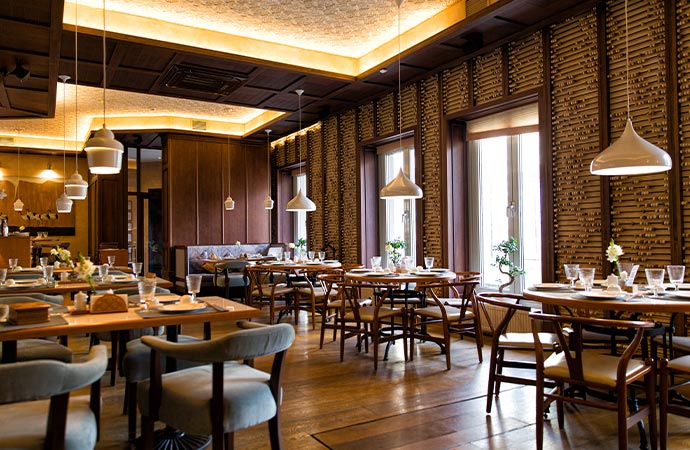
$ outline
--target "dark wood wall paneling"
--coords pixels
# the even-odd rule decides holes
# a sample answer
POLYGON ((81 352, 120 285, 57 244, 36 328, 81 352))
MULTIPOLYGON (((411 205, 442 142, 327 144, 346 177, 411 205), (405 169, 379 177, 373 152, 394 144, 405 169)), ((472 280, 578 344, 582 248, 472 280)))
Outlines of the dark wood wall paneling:
POLYGON ((232 244, 238 240, 244 243, 261 243, 269 241, 269 212, 263 208, 263 201, 268 192, 269 186, 265 146, 239 141, 184 135, 169 135, 165 140, 164 155, 164 180, 163 197, 168 212, 164 219, 167 237, 164 245, 168 251, 178 245, 211 245, 232 244), (235 210, 226 211, 223 203, 229 192, 235 201, 235 210))

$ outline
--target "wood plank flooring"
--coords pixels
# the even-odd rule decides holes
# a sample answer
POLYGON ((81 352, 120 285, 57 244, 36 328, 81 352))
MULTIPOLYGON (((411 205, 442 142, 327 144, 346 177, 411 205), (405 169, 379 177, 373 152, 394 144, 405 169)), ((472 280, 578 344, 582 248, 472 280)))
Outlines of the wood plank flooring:
MULTIPOLYGON (((454 340, 452 347, 452 370, 445 370, 445 361, 436 344, 424 343, 416 346, 415 361, 404 363, 400 342, 391 348, 389 360, 380 362, 378 372, 373 371, 372 353, 357 353, 353 340, 348 340, 344 363, 339 363, 338 343, 327 341, 319 350, 319 330, 312 331, 303 312, 295 342, 289 352, 285 372, 282 430, 284 449, 291 450, 351 449, 355 450, 396 449, 526 450, 535 448, 535 388, 505 384, 491 414, 485 415, 488 349, 484 349, 484 364, 477 363, 476 348, 472 340, 454 340)), ((558 429, 554 412, 550 414, 544 432, 546 449, 617 449, 614 413, 581 407, 567 407, 564 431, 558 429)), ((107 372, 103 382, 103 409, 102 434, 97 450, 114 450, 134 448, 126 442, 126 416, 121 414, 125 380, 119 378, 116 387, 109 387, 107 372)), ((236 432, 236 449, 269 449, 267 424, 236 432)), ((669 449, 690 449, 690 419, 671 416, 669 449)), ((69 345, 82 354, 88 344, 86 338, 72 338, 69 345)), ((639 448, 639 435, 635 429, 629 432, 630 449, 639 448)), ((215 326, 213 333, 218 335, 232 329, 232 324, 215 326)), ((183 329, 185 334, 201 335, 200 327, 183 329)), ((256 360, 257 367, 268 368, 269 360, 256 360)), ((266 323, 265 314, 259 321, 266 323)))

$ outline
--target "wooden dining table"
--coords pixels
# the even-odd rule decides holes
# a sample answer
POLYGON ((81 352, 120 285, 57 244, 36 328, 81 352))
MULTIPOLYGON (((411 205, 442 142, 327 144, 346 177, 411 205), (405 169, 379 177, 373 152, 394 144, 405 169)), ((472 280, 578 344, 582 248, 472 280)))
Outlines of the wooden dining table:
POLYGON ((166 326, 168 338, 173 340, 177 334, 177 325, 219 322, 255 318, 260 316, 260 310, 246 305, 219 297, 198 297, 199 302, 207 302, 217 306, 218 310, 211 306, 202 312, 156 314, 148 317, 142 317, 137 311, 139 307, 130 308, 125 312, 90 314, 72 314, 73 308, 68 308, 67 312, 61 315, 65 322, 57 325, 36 326, 27 328, 7 326, 0 327, 0 340, 3 349, 2 362, 11 362, 16 360, 16 344, 19 339, 42 338, 53 336, 65 336, 89 333, 119 331, 150 327, 166 326))

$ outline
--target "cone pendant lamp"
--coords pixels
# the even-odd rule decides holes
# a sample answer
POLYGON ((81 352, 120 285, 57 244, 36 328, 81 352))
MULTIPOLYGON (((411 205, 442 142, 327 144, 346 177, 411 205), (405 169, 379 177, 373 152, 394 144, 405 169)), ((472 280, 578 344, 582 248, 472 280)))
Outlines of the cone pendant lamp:
POLYGON ((627 118, 625 129, 620 137, 593 159, 590 165, 591 174, 608 176, 623 175, 635 175, 655 173, 671 170, 672 160, 668 153, 640 137, 634 130, 630 113, 629 74, 628 27, 628 4, 625 0, 625 39, 627 118))
MULTIPOLYGON (((316 211, 316 204, 306 196, 302 191, 301 187, 300 187, 296 196, 289 201, 286 206, 286 211, 294 212, 301 211, 316 211)), ((301 96, 304 91, 300 89, 294 91, 298 94, 299 110, 299 129, 302 130, 301 113, 301 96)), ((301 145, 298 140, 299 160, 301 163, 301 145)), ((296 139, 300 139, 299 134, 296 139)), ((300 167, 300 176, 301 174, 301 165, 300 167)))
POLYGON ((56 201, 56 209, 58 213, 70 213, 72 209, 73 201, 67 197, 65 184, 66 168, 66 82, 70 77, 66 75, 58 75, 63 85, 63 97, 62 101, 63 105, 63 192, 56 201))
POLYGON ((75 68, 74 72, 75 92, 75 171, 65 183, 65 190, 67 198, 74 200, 83 200, 87 197, 88 184, 79 173, 79 156, 80 150, 78 147, 79 143, 78 118, 78 25, 77 8, 75 4, 75 68))

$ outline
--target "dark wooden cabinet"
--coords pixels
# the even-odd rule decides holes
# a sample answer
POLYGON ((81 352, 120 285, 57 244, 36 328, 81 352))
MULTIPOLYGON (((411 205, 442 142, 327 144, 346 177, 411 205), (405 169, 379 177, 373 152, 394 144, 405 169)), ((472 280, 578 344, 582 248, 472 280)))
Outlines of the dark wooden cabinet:
POLYGON ((99 249, 105 247, 127 249, 127 171, 124 167, 120 174, 114 175, 99 175, 90 177, 87 200, 89 205, 89 246, 88 251, 90 255, 99 255, 99 249))

